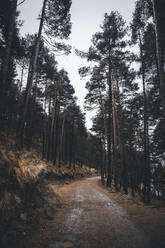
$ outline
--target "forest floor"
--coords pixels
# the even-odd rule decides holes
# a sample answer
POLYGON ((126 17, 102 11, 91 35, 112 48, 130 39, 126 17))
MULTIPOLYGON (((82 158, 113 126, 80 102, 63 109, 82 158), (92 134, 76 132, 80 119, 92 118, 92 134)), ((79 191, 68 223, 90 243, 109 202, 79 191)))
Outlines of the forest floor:
POLYGON ((36 226, 33 232, 24 233, 24 237, 17 247, 26 248, 65 248, 69 247, 80 248, 132 248, 165 248, 165 237, 164 233, 165 227, 165 209, 163 208, 159 209, 151 205, 147 206, 127 196, 117 193, 113 190, 107 190, 100 186, 99 177, 92 177, 94 178, 83 179, 72 183, 56 184, 50 181, 48 184, 54 194, 47 194, 47 200, 51 206, 56 205, 55 211, 48 212, 47 218, 45 217, 40 218, 40 224, 36 226), (59 196, 60 200, 59 199, 60 204, 57 204, 57 195, 59 196))

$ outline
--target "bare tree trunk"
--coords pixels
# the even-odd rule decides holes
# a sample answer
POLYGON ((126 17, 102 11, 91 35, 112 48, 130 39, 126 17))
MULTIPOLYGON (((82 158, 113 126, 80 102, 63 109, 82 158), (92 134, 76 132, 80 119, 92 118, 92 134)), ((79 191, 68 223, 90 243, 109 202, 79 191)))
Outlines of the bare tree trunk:
POLYGON ((44 123, 43 127, 42 140, 42 158, 43 160, 46 154, 46 146, 47 142, 46 133, 46 124, 47 116, 44 115, 43 121, 44 123))
POLYGON ((108 155, 107 153, 108 164, 108 168, 107 183, 107 187, 111 187, 112 177, 112 168, 111 153, 112 137, 112 122, 111 124, 112 116, 112 96, 111 73, 112 73, 111 68, 110 62, 109 60, 109 64, 108 81, 108 92, 109 102, 108 114, 107 131, 107 147, 108 155))
POLYGON ((101 180, 103 184, 104 182, 105 171, 106 161, 106 136, 107 132, 106 121, 106 117, 105 110, 102 97, 101 90, 99 86, 99 93, 100 103, 102 118, 104 125, 103 143, 102 151, 103 149, 102 156, 102 160, 101 165, 102 163, 101 172, 101 180))
POLYGON ((46 113, 47 103, 47 88, 48 80, 46 80, 45 85, 44 96, 44 100, 43 107, 46 113))
POLYGON ((54 130, 55 118, 57 105, 57 101, 58 91, 57 90, 55 91, 54 104, 52 116, 51 128, 50 133, 50 148, 51 152, 50 153, 51 155, 50 156, 52 160, 53 143, 53 134, 54 130))
POLYGON ((60 109, 59 111, 59 107, 57 104, 57 108, 55 118, 54 133, 54 138, 53 136, 54 141, 53 150, 53 164, 56 165, 57 155, 58 148, 59 132, 60 129, 59 124, 59 115, 60 109))
POLYGON ((128 193, 128 170, 125 155, 124 141, 122 136, 121 133, 121 125, 122 127, 121 120, 121 106, 120 95, 118 81, 117 83, 117 89, 118 101, 119 107, 117 112, 117 109, 115 113, 116 115, 116 121, 118 137, 118 140, 120 152, 121 168, 120 186, 122 186, 126 194, 128 193))
POLYGON ((101 177, 101 181, 104 185, 104 171, 105 173, 104 168, 104 155, 105 151, 103 143, 104 143, 104 137, 103 140, 101 137, 100 139, 100 163, 101 177))
POLYGON ((114 92, 114 88, 113 79, 111 79, 112 81, 112 110, 113 126, 113 162, 114 178, 115 187, 118 191, 118 186, 117 179, 118 175, 117 174, 117 138, 116 121, 116 104, 114 92))
POLYGON ((66 167, 68 164, 68 148, 69 144, 68 129, 68 122, 66 119, 65 128, 65 135, 64 150, 64 160, 66 167))
POLYGON ((148 140, 148 128, 147 130, 148 122, 147 105, 146 91, 145 78, 145 67, 143 55, 142 43, 141 38, 141 34, 139 34, 140 50, 141 64, 142 70, 142 74, 143 92, 143 102, 144 112, 143 116, 144 120, 143 119, 144 125, 144 141, 143 139, 144 145, 144 178, 143 176, 144 195, 145 201, 147 200, 146 198, 150 199, 149 193, 150 191, 150 182, 149 178, 150 172, 149 157, 148 140))
POLYGON ((74 148, 75 144, 74 129, 74 118, 73 116, 73 120, 71 124, 71 126, 70 130, 71 128, 70 133, 70 139, 69 154, 69 169, 71 169, 72 165, 72 161, 74 164, 74 150, 75 146, 74 148))
POLYGON ((65 109, 63 114, 63 118, 62 125, 61 134, 59 148, 59 168, 61 165, 62 156, 63 142, 64 130, 66 117, 67 111, 67 109, 65 109))
POLYGON ((19 88, 20 92, 22 89, 22 88, 24 76, 25 65, 23 63, 21 71, 21 76, 19 88))
POLYGON ((49 97, 48 113, 49 119, 48 117, 47 130, 47 138, 46 136, 47 140, 46 155, 47 160, 49 161, 50 159, 50 136, 51 122, 51 112, 50 114, 51 110, 51 97, 49 97))

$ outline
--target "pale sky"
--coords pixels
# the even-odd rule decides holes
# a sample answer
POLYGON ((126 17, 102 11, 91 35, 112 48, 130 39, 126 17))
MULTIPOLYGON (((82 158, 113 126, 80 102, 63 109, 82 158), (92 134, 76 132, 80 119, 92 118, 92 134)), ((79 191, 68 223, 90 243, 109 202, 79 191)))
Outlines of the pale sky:
MULTIPOLYGON (((103 23, 104 13, 109 13, 115 10, 119 11, 127 22, 128 23, 130 22, 132 17, 132 13, 134 9, 135 0, 72 0, 71 14, 72 30, 70 37, 69 43, 74 47, 80 50, 87 50, 89 47, 91 38, 94 33, 99 30, 99 25, 103 23)), ((75 94, 78 98, 78 103, 83 111, 84 98, 86 94, 85 84, 86 80, 81 80, 78 73, 78 69, 82 66, 87 65, 86 61, 78 57, 73 52, 68 56, 61 56, 56 58, 59 64, 59 68, 64 67, 66 71, 68 71, 71 82, 75 89, 75 94)), ((38 31, 38 24, 37 17, 41 10, 43 0, 26 0, 19 8, 21 12, 20 15, 20 19, 25 21, 21 31, 22 34, 29 33, 33 34, 38 31)), ((86 113, 87 127, 90 128, 92 124, 91 120, 92 114, 88 112, 86 113)))

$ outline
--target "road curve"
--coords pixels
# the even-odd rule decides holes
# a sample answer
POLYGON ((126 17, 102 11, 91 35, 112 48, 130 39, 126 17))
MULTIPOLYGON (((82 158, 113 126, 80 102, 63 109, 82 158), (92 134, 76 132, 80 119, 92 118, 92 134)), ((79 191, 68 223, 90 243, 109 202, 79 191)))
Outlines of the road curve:
POLYGON ((130 217, 119 205, 115 203, 102 191, 95 187, 93 183, 96 178, 92 178, 83 180, 76 184, 73 189, 72 196, 72 207, 69 211, 62 226, 62 230, 57 234, 55 240, 50 241, 48 245, 49 248, 65 248, 63 247, 85 248, 147 248, 151 247, 146 236, 133 222, 130 217))

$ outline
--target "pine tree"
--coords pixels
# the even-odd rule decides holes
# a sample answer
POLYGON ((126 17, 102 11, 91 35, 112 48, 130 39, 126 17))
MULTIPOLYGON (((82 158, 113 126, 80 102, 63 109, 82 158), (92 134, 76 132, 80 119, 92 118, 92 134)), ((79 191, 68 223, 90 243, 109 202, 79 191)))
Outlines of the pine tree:
MULTIPOLYGON (((144 55, 144 36, 146 28, 146 22, 148 18, 148 15, 144 11, 145 7, 147 10, 147 7, 145 6, 143 1, 140 0, 136 2, 135 10, 133 16, 133 20, 131 25, 132 31, 132 40, 135 44, 137 41, 139 48, 139 57, 141 64, 140 73, 142 78, 143 96, 143 111, 144 109, 143 115, 144 135, 143 142, 144 140, 144 162, 143 183, 143 187, 144 195, 145 199, 147 197, 149 202, 150 194, 150 159, 149 148, 148 139, 149 141, 148 132, 148 107, 146 91, 146 63, 144 55)), ((146 0, 145 5, 149 4, 146 0)))
POLYGON ((70 16, 69 12, 71 4, 71 1, 68 2, 64 1, 60 1, 44 0, 43 3, 41 16, 40 21, 39 28, 37 36, 35 40, 34 50, 30 61, 28 77, 27 78, 27 82, 25 95, 24 106, 24 110, 21 122, 20 129, 19 127, 20 132, 19 137, 20 135, 20 147, 23 147, 24 129, 25 125, 25 121, 28 108, 29 99, 33 82, 34 74, 36 73, 37 63, 40 45, 43 29, 45 29, 45 33, 50 36, 50 33, 52 37, 53 35, 57 38, 64 39, 66 39, 70 33, 71 26, 70 21, 70 16))
POLYGON ((125 52, 122 50, 126 47, 126 43, 124 40, 126 33, 127 29, 126 29, 124 20, 118 12, 111 12, 109 15, 105 13, 103 24, 101 27, 101 31, 94 34, 92 40, 92 44, 87 53, 80 53, 80 55, 85 55, 88 61, 93 61, 100 67, 101 65, 106 81, 107 89, 108 103, 107 107, 108 115, 106 127, 107 142, 108 158, 108 168, 107 187, 111 186, 112 176, 112 158, 111 154, 112 150, 112 74, 115 74, 115 68, 121 61, 125 59, 125 52))

